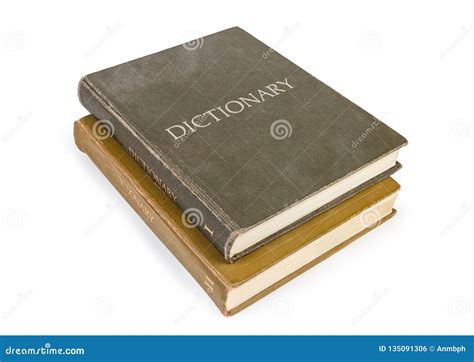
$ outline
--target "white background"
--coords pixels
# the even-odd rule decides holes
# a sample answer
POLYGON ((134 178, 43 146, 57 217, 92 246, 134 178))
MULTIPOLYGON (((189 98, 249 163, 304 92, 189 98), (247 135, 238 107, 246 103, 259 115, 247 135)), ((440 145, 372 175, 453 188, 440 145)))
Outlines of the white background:
POLYGON ((85 334, 295 334, 474 334, 473 247, 474 63, 474 10, 470 2, 386 2, 244 1, 197 1, 190 2, 168 1, 160 3, 82 1, 78 2, 11 1, 2 3, 0 11, 0 164, 0 334, 85 334), (410 140, 398 157, 405 167, 395 177, 403 187, 396 205, 399 212, 394 219, 234 317, 224 318, 200 287, 124 201, 87 158, 75 148, 72 135, 72 122, 87 113, 77 100, 76 89, 80 76, 236 25, 242 27, 394 128, 410 140))

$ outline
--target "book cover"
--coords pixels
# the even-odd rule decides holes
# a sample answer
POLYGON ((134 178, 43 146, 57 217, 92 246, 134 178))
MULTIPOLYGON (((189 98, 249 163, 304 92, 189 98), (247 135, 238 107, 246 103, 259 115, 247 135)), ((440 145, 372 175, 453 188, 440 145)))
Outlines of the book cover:
POLYGON ((74 134, 77 147, 87 154, 106 177, 208 294, 224 315, 231 315, 243 309, 349 244, 354 240, 391 217, 394 213, 391 208, 378 216, 365 212, 374 204, 389 197, 398 191, 399 186, 393 179, 388 178, 369 187, 329 210, 317 216, 289 232, 231 264, 226 262, 205 236, 196 228, 187 227, 181 211, 166 194, 120 145, 117 141, 110 137, 105 138, 98 135, 94 126, 97 122, 91 115, 75 122, 74 134), (354 218, 363 224, 363 230, 300 268, 292 271, 287 275, 258 293, 238 304, 229 308, 229 295, 234 290, 249 280, 254 279, 273 266, 297 252, 316 239, 320 238, 346 221, 354 218))
POLYGON ((407 143, 405 138, 358 106, 240 28, 236 27, 209 36, 85 76, 79 83, 80 101, 113 135, 150 176, 183 211, 191 223, 197 226, 214 244, 227 261, 231 262, 299 224, 344 200, 355 192, 376 182, 394 172, 399 166, 394 158, 393 163, 384 167, 375 178, 364 174, 364 168, 395 152, 407 143), (331 196, 335 198, 303 217, 291 219, 286 215, 293 208, 354 174, 360 175, 359 183, 331 196), (246 233, 273 220, 278 215, 281 229, 262 233, 261 241, 234 252, 235 241, 246 233))

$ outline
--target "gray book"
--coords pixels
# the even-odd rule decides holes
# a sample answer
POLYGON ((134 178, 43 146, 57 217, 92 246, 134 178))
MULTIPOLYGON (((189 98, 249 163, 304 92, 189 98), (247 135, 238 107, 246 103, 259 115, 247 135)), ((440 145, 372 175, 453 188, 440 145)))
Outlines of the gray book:
POLYGON ((396 161, 399 149, 407 143, 406 139, 374 117, 240 28, 235 27, 141 58, 87 75, 80 80, 79 89, 80 102, 97 118, 95 132, 99 138, 113 135, 150 176, 182 210, 182 224, 187 227, 199 227, 229 263, 310 218, 343 201, 355 193, 388 176, 401 167, 396 161))

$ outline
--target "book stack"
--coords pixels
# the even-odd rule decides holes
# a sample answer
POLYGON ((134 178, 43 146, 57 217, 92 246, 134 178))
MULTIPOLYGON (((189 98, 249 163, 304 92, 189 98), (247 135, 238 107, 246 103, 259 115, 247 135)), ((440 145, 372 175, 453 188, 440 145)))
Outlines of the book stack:
POLYGON ((209 295, 225 316, 234 314, 336 252, 394 215, 393 206, 400 187, 390 176, 402 166, 397 162, 398 150, 407 143, 406 139, 386 125, 240 28, 232 28, 157 53, 87 75, 79 83, 79 100, 91 114, 77 121, 74 126, 76 145, 88 156, 209 295))

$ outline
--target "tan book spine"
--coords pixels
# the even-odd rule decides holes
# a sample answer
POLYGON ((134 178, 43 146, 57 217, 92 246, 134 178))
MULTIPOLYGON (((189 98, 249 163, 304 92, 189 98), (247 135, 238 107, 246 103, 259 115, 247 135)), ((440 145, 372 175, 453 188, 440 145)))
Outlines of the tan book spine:
MULTIPOLYGON (((81 122, 77 121, 74 126, 74 136, 77 147, 89 156, 94 163, 145 222, 208 294, 224 315, 229 314, 225 307, 225 302, 230 287, 225 281, 220 279, 211 266, 197 254, 193 252, 193 248, 188 245, 183 245, 183 239, 179 237, 180 231, 172 224, 167 222, 167 218, 161 215, 161 209, 152 195, 132 181, 133 177, 130 171, 121 164, 115 161, 110 152, 102 143, 114 140, 99 140, 93 132, 81 122)), ((94 117, 86 117, 85 123, 94 124, 94 117)), ((129 157, 123 150, 123 157, 129 157)), ((157 187, 155 192, 163 192, 157 187)))

